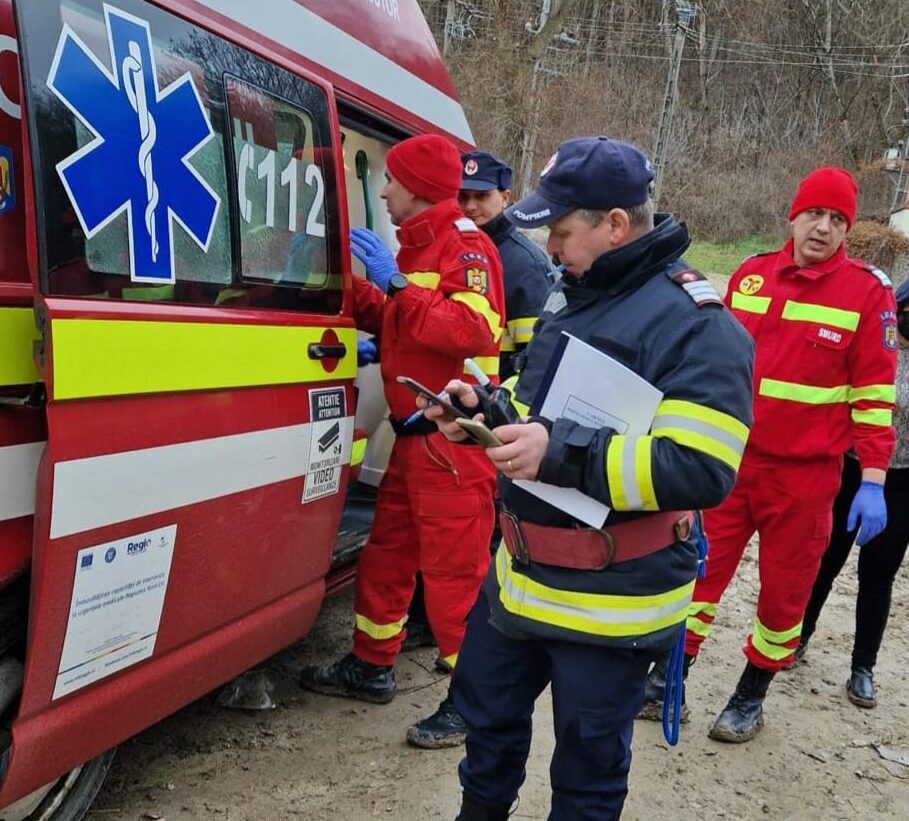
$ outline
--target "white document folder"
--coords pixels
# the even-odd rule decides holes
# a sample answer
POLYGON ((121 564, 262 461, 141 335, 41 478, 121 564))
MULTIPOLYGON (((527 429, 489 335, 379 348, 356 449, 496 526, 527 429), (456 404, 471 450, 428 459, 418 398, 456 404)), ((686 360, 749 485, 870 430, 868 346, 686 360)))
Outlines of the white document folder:
MULTIPOLYGON (((662 400, 663 393, 628 368, 611 357, 568 333, 563 332, 531 408, 531 413, 552 420, 566 418, 592 428, 610 427, 623 435, 643 435, 650 430, 656 410, 662 400)), ((516 480, 516 485, 592 527, 599 528, 603 526, 610 511, 608 506, 576 489, 566 488, 530 480, 516 480)))

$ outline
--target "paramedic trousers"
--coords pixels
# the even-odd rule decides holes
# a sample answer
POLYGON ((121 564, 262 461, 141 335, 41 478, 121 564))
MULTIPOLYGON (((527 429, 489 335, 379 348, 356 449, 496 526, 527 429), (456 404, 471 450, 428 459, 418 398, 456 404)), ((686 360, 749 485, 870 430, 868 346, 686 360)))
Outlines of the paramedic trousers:
POLYGON ((759 536, 758 557, 760 584, 756 619, 743 649, 749 661, 761 669, 777 671, 789 664, 801 634, 802 619, 832 528, 832 504, 839 488, 842 456, 814 460, 792 461, 751 454, 746 448, 734 490, 719 507, 705 512, 704 517, 709 546, 705 577, 697 580, 687 622, 685 654, 694 656, 709 633, 722 595, 734 575, 748 541, 756 530, 759 536))
POLYGON ((643 702, 643 689, 652 652, 540 638, 515 639, 505 635, 489 623, 489 609, 484 590, 471 613, 467 632, 452 682, 454 705, 467 724, 466 755, 459 767, 460 784, 467 792, 489 803, 511 806, 525 777, 525 766, 531 743, 532 715, 536 699, 550 683, 556 744, 550 768, 552 799, 549 821, 610 821, 620 817, 627 790, 634 719, 643 702))
MULTIPOLYGON (((886 473, 885 492, 888 520, 885 530, 858 550, 858 591, 855 615, 855 636, 852 657, 852 668, 874 669, 889 616, 893 582, 905 556, 909 542, 909 468, 892 468, 886 473)), ((856 532, 847 530, 848 511, 861 482, 861 471, 857 460, 846 457, 842 477, 842 486, 834 504, 833 534, 829 546, 824 554, 804 617, 803 637, 807 639, 814 633, 819 616, 835 579, 844 566, 855 540, 856 532)))
POLYGON ((354 655, 374 665, 392 666, 405 636, 406 617, 418 569, 423 578, 428 619, 443 659, 454 665, 465 630, 467 616, 476 598, 490 560, 488 547, 494 516, 495 470, 481 447, 452 444, 438 433, 397 437, 379 490, 371 532, 358 562, 355 593, 354 655))

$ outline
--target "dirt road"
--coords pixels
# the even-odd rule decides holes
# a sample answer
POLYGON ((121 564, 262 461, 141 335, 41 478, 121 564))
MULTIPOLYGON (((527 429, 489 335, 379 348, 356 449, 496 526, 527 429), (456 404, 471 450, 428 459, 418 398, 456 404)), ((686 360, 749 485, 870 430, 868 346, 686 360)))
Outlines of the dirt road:
MULTIPOLYGON (((270 712, 245 714, 216 708, 212 694, 122 746, 90 821, 117 819, 190 819, 349 821, 376 818, 409 820, 454 818, 460 801, 456 770, 461 750, 429 752, 408 748, 402 738, 408 723, 429 713, 444 695, 448 680, 433 671, 433 651, 421 650, 401 658, 398 665, 399 696, 387 707, 303 693, 296 685, 296 673, 305 662, 334 658, 348 649, 352 600, 348 592, 329 602, 310 638, 267 663, 279 707, 270 712)), ((733 687, 743 663, 740 646, 754 612, 756 566, 749 556, 721 608, 716 630, 691 674, 688 697, 693 712, 677 748, 668 748, 657 724, 637 722, 630 788, 624 819, 631 821, 717 819, 906 819, 909 815, 909 767, 883 760, 873 745, 909 753, 909 641, 909 579, 904 568, 897 583, 890 627, 877 672, 880 706, 867 712, 850 705, 845 696, 856 584, 853 558, 838 582, 803 666, 777 677, 766 703, 767 727, 754 742, 740 747, 718 744, 706 739, 706 730, 733 687)), ((527 780, 514 819, 545 819, 549 808, 548 763, 552 748, 549 699, 540 702, 527 780)))

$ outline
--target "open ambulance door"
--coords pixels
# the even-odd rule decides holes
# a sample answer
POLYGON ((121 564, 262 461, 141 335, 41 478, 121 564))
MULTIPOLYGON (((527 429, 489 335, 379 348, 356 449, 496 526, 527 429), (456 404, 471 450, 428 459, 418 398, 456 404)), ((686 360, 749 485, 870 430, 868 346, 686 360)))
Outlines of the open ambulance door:
POLYGON ((38 470, 24 689, 1 765, 0 808, 70 772, 306 634, 320 606, 350 470, 356 360, 346 249, 337 116, 330 87, 314 79, 304 79, 144 0, 16 0, 32 183, 27 186, 31 266, 41 342, 38 370, 46 388, 47 444, 38 470))

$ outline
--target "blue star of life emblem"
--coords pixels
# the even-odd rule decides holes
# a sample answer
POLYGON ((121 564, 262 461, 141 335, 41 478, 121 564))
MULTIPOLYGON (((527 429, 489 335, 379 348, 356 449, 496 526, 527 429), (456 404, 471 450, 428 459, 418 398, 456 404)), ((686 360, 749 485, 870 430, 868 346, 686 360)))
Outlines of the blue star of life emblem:
POLYGON ((46 84, 93 135, 92 139, 57 165, 57 170, 87 238, 92 238, 125 211, 129 225, 130 279, 135 282, 173 283, 175 279, 173 224, 176 220, 204 252, 208 249, 221 199, 188 162, 214 134, 189 71, 164 88, 159 90, 149 24, 106 4, 104 8, 112 70, 107 69, 68 26, 64 25, 46 84))

